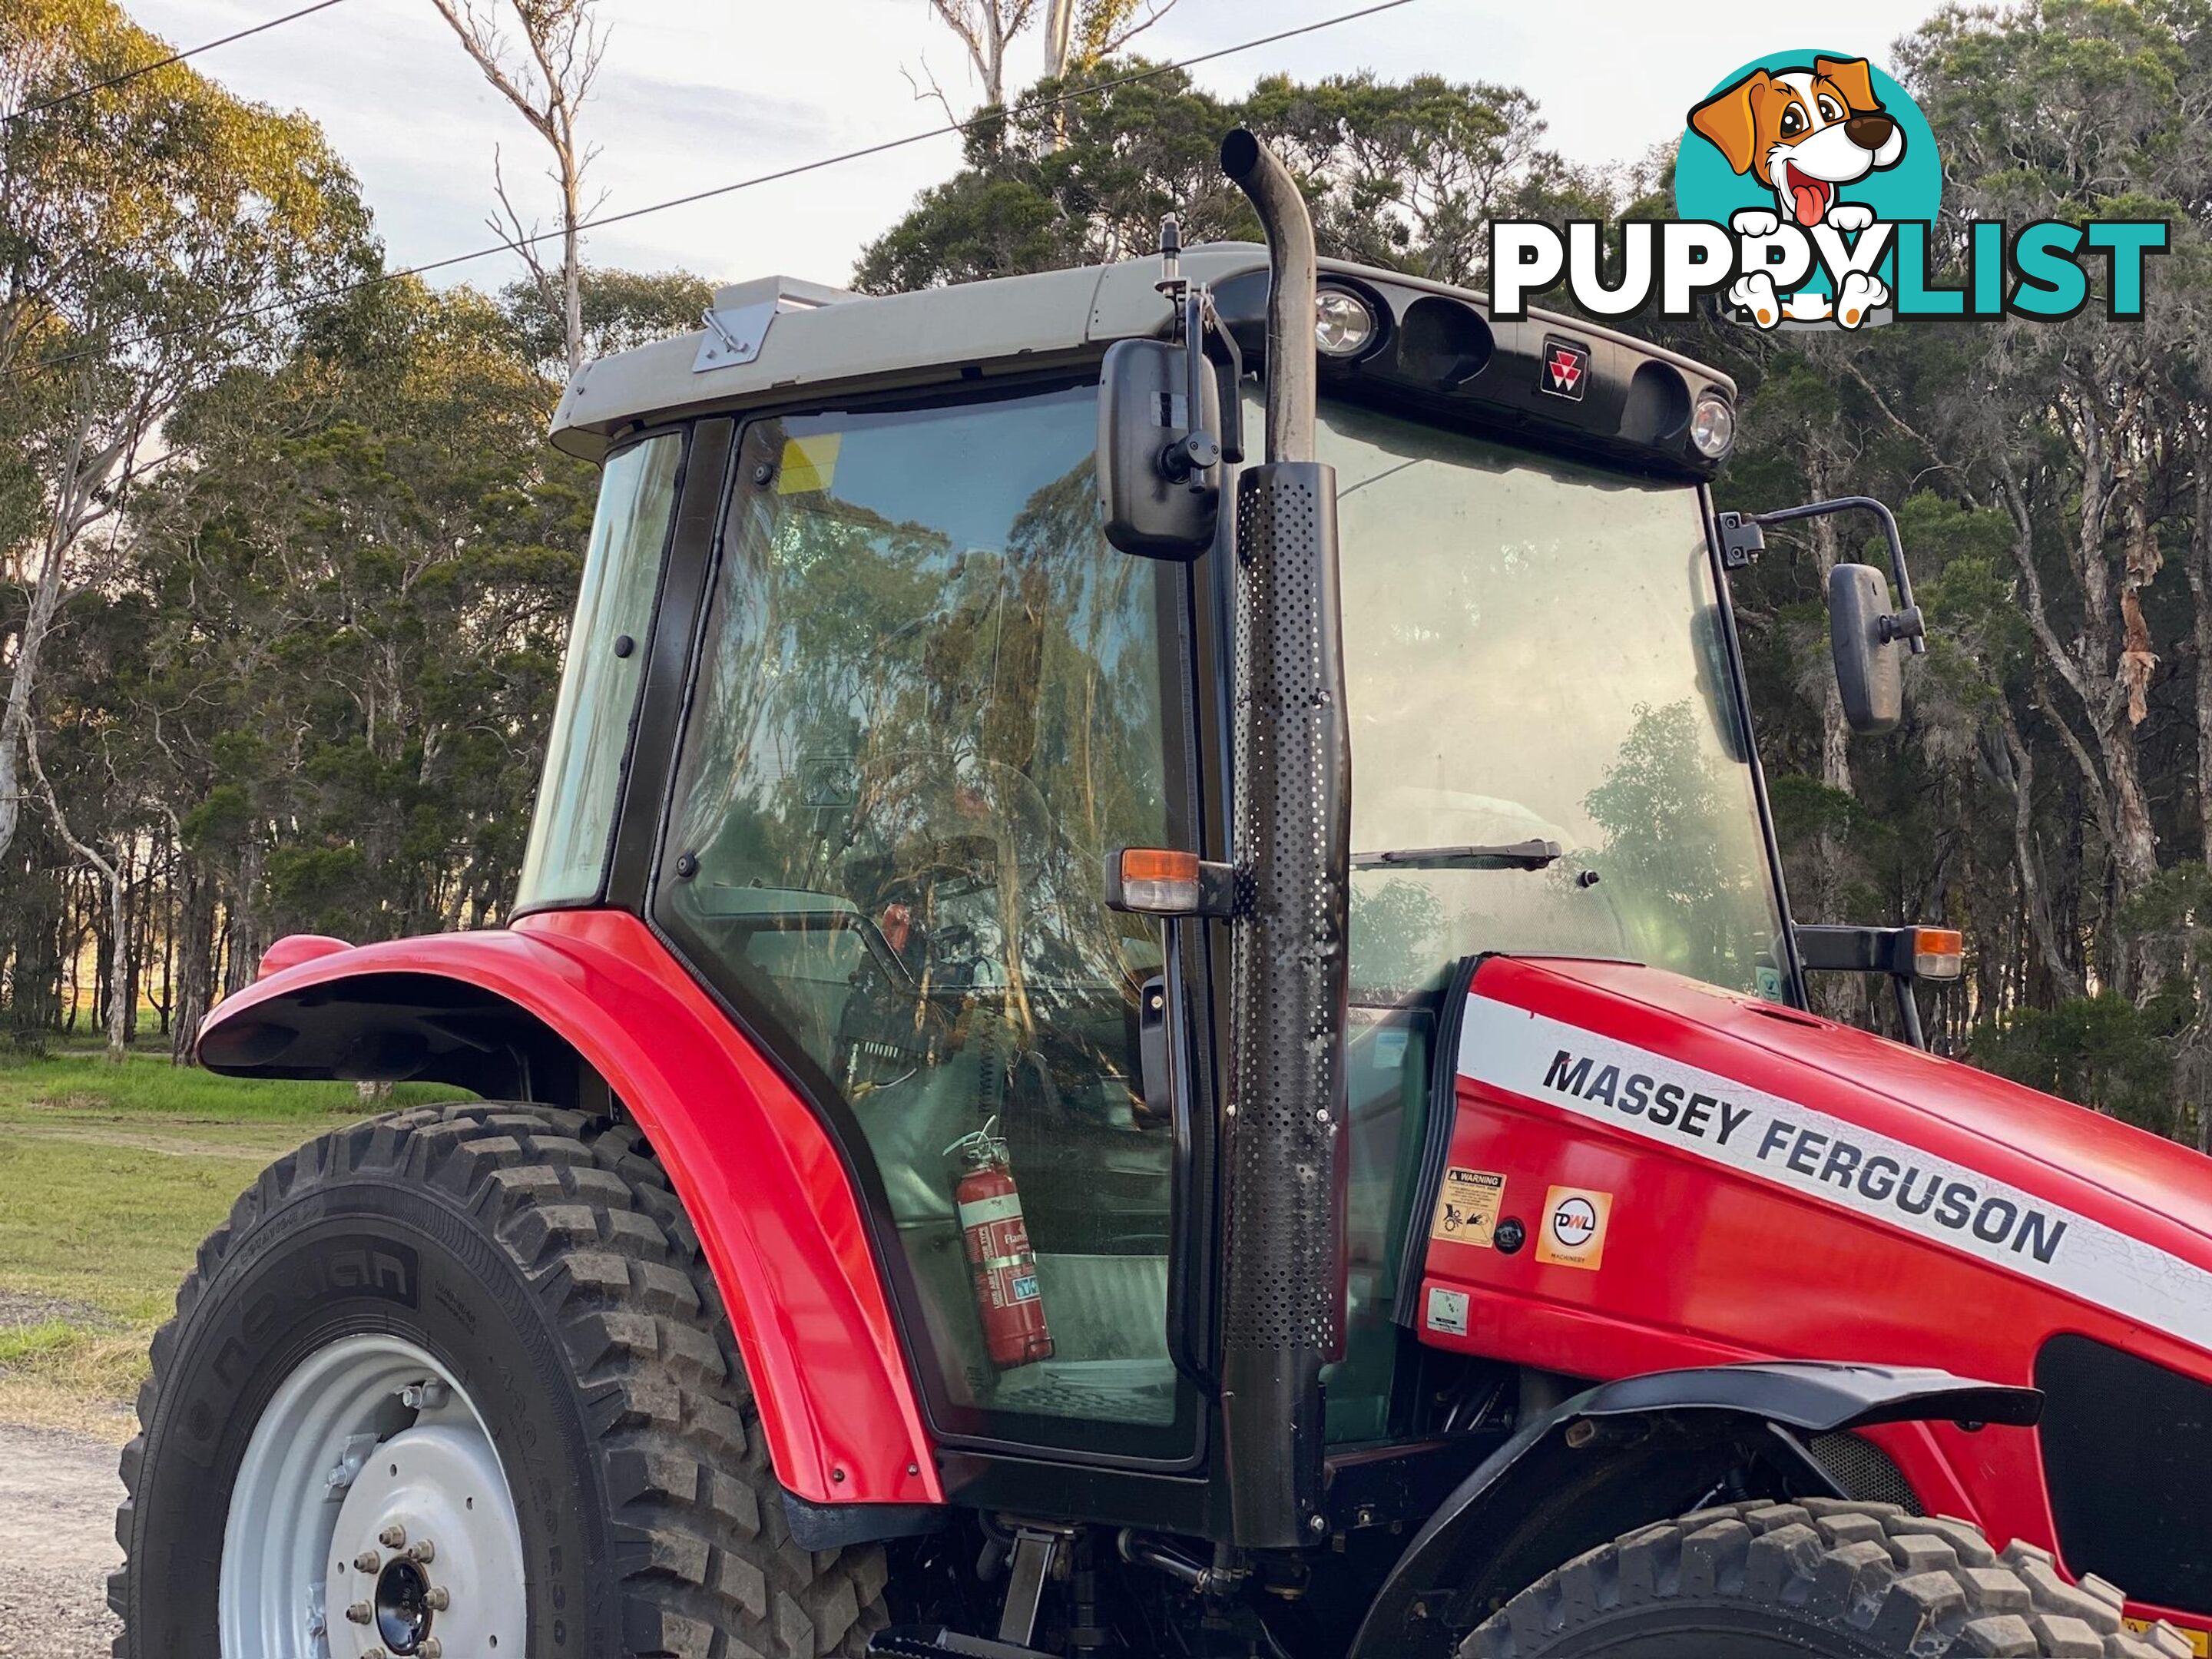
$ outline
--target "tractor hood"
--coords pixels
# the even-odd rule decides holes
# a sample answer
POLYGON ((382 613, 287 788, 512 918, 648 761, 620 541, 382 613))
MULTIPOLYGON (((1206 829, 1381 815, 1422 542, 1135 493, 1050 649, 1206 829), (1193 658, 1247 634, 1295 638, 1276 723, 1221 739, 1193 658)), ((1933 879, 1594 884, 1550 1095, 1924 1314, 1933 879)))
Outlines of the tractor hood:
POLYGON ((1640 965, 1599 961, 1497 957, 1484 963, 1471 984, 1458 1053, 1462 1079, 1596 1121, 1927 1238, 2212 1350, 2212 1162, 2189 1148, 1995 1076, 1826 1020, 1640 965))

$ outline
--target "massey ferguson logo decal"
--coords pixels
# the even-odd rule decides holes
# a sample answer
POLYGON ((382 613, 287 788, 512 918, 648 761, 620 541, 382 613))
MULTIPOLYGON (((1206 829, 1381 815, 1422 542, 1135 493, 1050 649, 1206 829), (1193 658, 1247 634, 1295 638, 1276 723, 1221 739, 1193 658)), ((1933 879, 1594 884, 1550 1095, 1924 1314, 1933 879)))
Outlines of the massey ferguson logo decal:
MULTIPOLYGON (((1780 1115, 1767 1115, 1747 1143, 1757 1162, 1808 1177, 1883 1206, 1893 1206, 1899 1218, 1929 1218, 1939 1226, 2051 1264, 2068 1230, 2068 1223, 2016 1198, 1984 1190, 1972 1182, 1947 1178, 1944 1166, 1926 1167, 1872 1151, 1846 1134, 1823 1131, 1780 1115)), ((1632 1116, 1644 1116, 1652 1126, 1726 1146, 1759 1114, 1715 1094, 1687 1091, 1682 1085, 1563 1049, 1556 1050, 1541 1081, 1544 1088, 1632 1116)))
POLYGON ((1470 994, 1462 1030, 1457 1066, 1462 1076, 1503 1093, 1536 1102, 1906 1232, 2111 1310, 2212 1351, 2212 1272, 2100 1221, 2066 1209, 1932 1152, 1796 1101, 1763 1091, 1640 1048, 1479 994, 1470 994))
POLYGON ((1544 372, 1539 385, 1543 391, 1573 400, 1582 400, 1586 382, 1589 355, 1587 348, 1554 336, 1546 339, 1544 372))

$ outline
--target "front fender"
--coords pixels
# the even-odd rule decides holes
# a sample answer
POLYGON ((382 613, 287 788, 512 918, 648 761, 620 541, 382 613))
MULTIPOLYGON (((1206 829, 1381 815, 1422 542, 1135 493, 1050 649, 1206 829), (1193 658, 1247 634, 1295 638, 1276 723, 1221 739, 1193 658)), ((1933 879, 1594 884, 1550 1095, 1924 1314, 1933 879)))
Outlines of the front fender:
POLYGON ((746 1366, 774 1468, 787 1490, 813 1504, 942 1503, 933 1454, 850 1175, 815 1115, 635 916, 612 911, 562 911, 526 916, 509 929, 406 939, 314 956, 225 999, 201 1032, 199 1058, 212 1069, 242 1075, 464 1076, 483 1017, 473 1012, 410 1020, 403 1031, 379 1031, 374 1020, 333 1026, 348 980, 436 981, 494 997, 566 1042, 602 1078, 653 1146, 701 1237, 746 1366), (449 1032, 448 1063, 409 1073, 422 1045, 449 1032))
POLYGON ((1895 1423, 1943 1419, 2032 1427, 2041 1413, 2039 1391, 1971 1382, 1939 1370, 1815 1362, 1771 1362, 1649 1373, 1596 1386, 1524 1424, 1448 1496, 1405 1550, 1365 1616, 1349 1659, 1444 1653, 1452 1635, 1474 1625, 1499 1601, 1591 1547, 1696 1505, 1711 1472, 1750 1459, 1785 1473, 1797 1485, 1779 1496, 1842 1495, 1796 1437, 1895 1423))

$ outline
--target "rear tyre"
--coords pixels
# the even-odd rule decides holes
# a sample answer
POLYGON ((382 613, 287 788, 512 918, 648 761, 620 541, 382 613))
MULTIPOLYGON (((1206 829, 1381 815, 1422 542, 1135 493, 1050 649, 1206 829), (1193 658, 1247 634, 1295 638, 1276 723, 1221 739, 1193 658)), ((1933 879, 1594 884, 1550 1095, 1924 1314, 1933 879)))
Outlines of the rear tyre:
POLYGON ((696 1234, 661 1171, 631 1132, 602 1120, 535 1107, 476 1104, 404 1111, 325 1137, 270 1167, 207 1242, 153 1348, 154 1373, 139 1398, 140 1434, 125 1451, 118 1534, 127 1556, 108 1598, 125 1624, 117 1654, 153 1659, 442 1655, 470 1659, 857 1656, 884 1620, 880 1548, 810 1553, 792 1543, 753 1402, 696 1234))
POLYGON ((1998 1553, 1972 1524, 1910 1516, 1894 1505, 1809 1499, 1791 1503, 1745 1503, 1709 1510, 1641 1529, 1577 1559, 1516 1595, 1462 1644, 1460 1659, 2186 1659, 2191 1650, 2179 1633, 2163 1625, 2139 1636, 2123 1626, 2120 1592, 2094 1577, 2069 1586, 2046 1553, 2017 1542, 1998 1553))

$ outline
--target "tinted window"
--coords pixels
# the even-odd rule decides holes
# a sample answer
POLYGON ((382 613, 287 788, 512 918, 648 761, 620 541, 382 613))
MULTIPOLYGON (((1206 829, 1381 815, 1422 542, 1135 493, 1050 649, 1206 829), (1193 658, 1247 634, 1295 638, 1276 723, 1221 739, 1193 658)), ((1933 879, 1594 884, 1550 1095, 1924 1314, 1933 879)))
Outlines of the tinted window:
POLYGON ((847 1132, 878 1179, 936 1413, 949 1429, 1134 1449, 1176 1431, 1181 1396, 1164 1345, 1170 1126, 1146 1111, 1137 1088, 1136 1012, 1140 988, 1162 966, 1157 928, 1104 908, 1102 870, 1112 848, 1170 842, 1159 567, 1115 553, 1099 536, 1092 471, 1096 392, 1085 388, 957 409, 785 419, 749 428, 684 750, 659 914, 765 1037, 842 1109, 847 1132), (1041 1316, 1052 1351, 1008 1360, 993 1353, 955 1206, 965 1166, 954 1146, 989 1128, 1002 1139, 1037 1266, 1023 1317, 1041 1316))
POLYGON ((568 651, 520 885, 518 906, 592 901, 599 891, 646 656, 642 646, 649 629, 683 452, 683 438, 672 434, 632 447, 607 462, 568 642, 568 651), (625 652, 617 643, 626 636, 632 644, 625 652))

